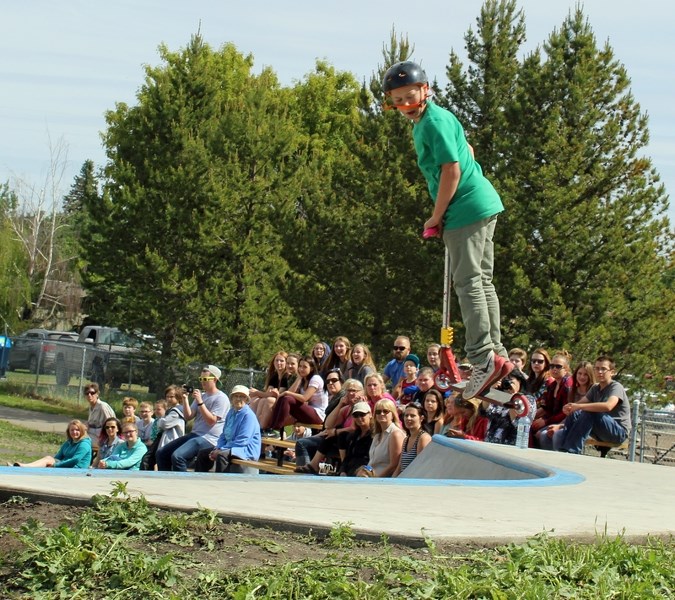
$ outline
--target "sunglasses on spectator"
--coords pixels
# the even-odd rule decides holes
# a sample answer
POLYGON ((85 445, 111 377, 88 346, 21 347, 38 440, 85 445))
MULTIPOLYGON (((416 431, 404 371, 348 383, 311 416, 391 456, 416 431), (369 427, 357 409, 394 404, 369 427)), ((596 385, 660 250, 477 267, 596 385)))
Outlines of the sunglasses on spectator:
POLYGON ((557 364, 552 364, 554 363, 550 364, 550 368, 555 369, 563 369, 564 367, 563 365, 557 364))
POLYGON ((212 381, 216 379, 214 376, 200 376, 199 379, 200 382, 203 382, 212 381))
POLYGON ((355 418, 361 418, 365 417, 368 413, 353 413, 352 417, 353 416, 355 418))
POLYGON ((531 359, 531 363, 534 364, 544 364, 545 362, 545 360, 543 359, 533 359, 535 358, 531 359))
POLYGON ((121 433, 124 435, 127 435, 132 433, 136 433, 138 431, 135 429, 128 429, 130 430, 125 430, 121 433))
POLYGON ((406 350, 406 347, 404 346, 393 346, 394 351, 395 350, 402 351, 406 350))
POLYGON ((325 380, 327 385, 334 384, 340 381, 339 378, 330 378, 325 380))
POLYGON ((117 426, 115 425, 111 425, 109 426, 105 426, 106 431, 107 430, 112 429, 117 429, 117 426))
POLYGON ((390 413, 392 411, 390 411, 386 409, 377 409, 375 412, 376 415, 385 415, 390 413))
POLYGON ((95 395, 96 393, 96 392, 92 390, 87 390, 89 391, 85 391, 85 395, 95 395))

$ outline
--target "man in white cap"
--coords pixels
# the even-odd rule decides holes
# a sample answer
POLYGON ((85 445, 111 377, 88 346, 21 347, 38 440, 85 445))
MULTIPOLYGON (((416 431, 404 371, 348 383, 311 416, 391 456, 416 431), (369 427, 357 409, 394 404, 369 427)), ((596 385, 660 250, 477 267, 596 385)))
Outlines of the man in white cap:
POLYGON ((218 389, 217 384, 221 376, 221 370, 213 365, 207 365, 202 370, 199 380, 203 391, 195 388, 192 394, 193 401, 190 405, 188 395, 183 395, 183 415, 186 422, 194 419, 192 430, 189 434, 183 436, 157 450, 156 459, 158 470, 163 471, 186 471, 189 463, 196 458, 200 451, 205 449, 212 450, 222 432, 226 414, 230 407, 229 399, 225 393, 218 389))
MULTIPOLYGON (((200 450, 194 471, 205 472, 210 471, 215 461, 215 471, 219 473, 226 472, 236 473, 249 472, 251 469, 230 463, 233 457, 245 460, 258 461, 261 451, 261 435, 259 422, 255 414, 248 404, 250 399, 248 386, 235 385, 230 394, 230 409, 225 419, 223 430, 213 450, 200 450)), ((257 473, 258 469, 253 469, 257 473)))

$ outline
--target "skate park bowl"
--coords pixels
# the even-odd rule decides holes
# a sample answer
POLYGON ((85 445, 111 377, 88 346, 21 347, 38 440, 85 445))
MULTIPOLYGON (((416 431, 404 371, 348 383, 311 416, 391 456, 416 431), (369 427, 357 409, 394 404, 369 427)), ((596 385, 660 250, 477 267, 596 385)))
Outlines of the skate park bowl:
POLYGON ((579 474, 534 462, 529 455, 529 460, 501 452, 500 447, 482 442, 449 438, 436 434, 425 449, 403 472, 396 481, 401 482, 406 480, 424 485, 424 480, 433 480, 437 484, 484 486, 497 486, 502 485, 515 486, 570 485, 582 482, 585 478, 579 474))

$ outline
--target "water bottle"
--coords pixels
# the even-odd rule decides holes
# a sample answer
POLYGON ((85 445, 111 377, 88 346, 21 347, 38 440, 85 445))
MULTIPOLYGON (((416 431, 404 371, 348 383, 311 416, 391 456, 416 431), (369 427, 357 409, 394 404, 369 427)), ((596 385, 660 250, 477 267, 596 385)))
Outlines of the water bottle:
POLYGON ((531 419, 529 414, 518 418, 517 427, 516 447, 521 448, 528 448, 529 444, 529 436, 531 424, 531 419))

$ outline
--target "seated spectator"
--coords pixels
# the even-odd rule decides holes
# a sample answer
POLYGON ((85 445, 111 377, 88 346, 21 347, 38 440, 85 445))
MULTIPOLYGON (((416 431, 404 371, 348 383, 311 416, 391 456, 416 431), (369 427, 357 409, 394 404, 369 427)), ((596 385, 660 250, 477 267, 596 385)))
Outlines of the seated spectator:
POLYGON ((272 429, 279 430, 288 425, 298 421, 302 423, 314 425, 322 425, 325 418, 325 411, 328 401, 328 396, 324 388, 324 381, 318 373, 312 357, 307 356, 300 359, 298 366, 298 380, 277 401, 274 405, 271 422, 272 429))
POLYGON ((182 387, 175 385, 170 385, 165 390, 165 396, 164 405, 166 409, 163 415, 159 412, 156 412, 156 416, 153 426, 154 441, 144 459, 142 466, 143 470, 156 470, 156 455, 158 450, 173 441, 179 438, 185 434, 185 421, 182 410, 182 401, 187 395, 182 387))
POLYGON ((597 381, 581 401, 566 404, 563 410, 567 416, 564 428, 554 435, 554 443, 560 451, 578 454, 582 453, 585 442, 590 436, 599 441, 619 444, 625 441, 631 428, 630 404, 625 390, 621 384, 613 380, 615 372, 615 362, 609 357, 604 355, 597 358, 594 365, 594 370, 597 381), (556 445, 555 438, 560 435, 560 441, 556 445))
POLYGON ((273 356, 268 365, 264 383, 262 391, 254 388, 250 388, 250 407, 254 412, 258 418, 259 422, 265 421, 265 428, 269 427, 268 421, 273 406, 283 392, 289 388, 290 384, 289 382, 290 376, 287 370, 287 366, 288 354, 284 351, 279 351, 273 356), (266 417, 263 419, 263 412, 266 417))
POLYGON ((140 425, 137 421, 138 434, 140 439, 149 447, 152 445, 152 431, 154 423, 153 412, 153 406, 148 402, 142 402, 139 406, 140 425))
POLYGON ((161 433, 158 449, 163 447, 167 444, 183 436, 185 432, 185 418, 183 414, 182 404, 187 395, 183 389, 176 385, 171 385, 165 389, 165 399, 167 403, 167 413, 156 421, 157 426, 161 433))
MULTIPOLYGON (((297 422, 293 424, 293 433, 286 440, 296 442, 302 439, 311 437, 312 433, 311 429, 307 428, 302 424, 297 422)), ((283 453, 285 461, 295 461, 296 455, 295 449, 291 448, 286 448, 283 453)))
POLYGON ((413 461, 424 449, 431 442, 431 437, 423 428, 425 417, 424 411, 421 405, 416 402, 405 405, 403 426, 406 433, 407 434, 403 444, 400 460, 393 474, 393 478, 399 476, 413 461))
POLYGON ((351 354, 351 367, 347 370, 346 377, 356 379, 363 383, 365 382, 365 378, 369 375, 376 372, 377 370, 373 362, 370 350, 365 344, 357 343, 353 348, 351 354))
POLYGON ((372 415, 370 407, 367 402, 359 402, 354 405, 352 409, 352 418, 355 425, 354 430, 348 434, 344 441, 344 446, 340 446, 340 456, 341 460, 339 472, 339 476, 355 476, 358 470, 369 462, 370 450, 372 442, 372 415))
POLYGON ((441 419, 437 421, 434 432, 436 434, 444 435, 451 429, 459 429, 461 426, 461 417, 456 409, 455 399, 461 395, 461 392, 447 391, 444 395, 444 403, 445 411, 441 419))
POLYGON ((92 445, 91 440, 87 435, 87 425, 78 420, 72 420, 68 425, 66 432, 68 439, 60 448, 54 456, 47 456, 29 463, 23 463, 15 462, 12 466, 21 467, 34 467, 43 468, 47 467, 62 468, 72 468, 87 469, 91 463, 92 457, 92 445))
POLYGON ((410 395, 409 389, 415 387, 416 387, 418 374, 420 363, 419 358, 414 354, 410 353, 405 358, 403 362, 403 376, 394 387, 394 392, 398 392, 397 397, 400 406, 406 404, 402 399, 410 395))
POLYGON ((396 402, 399 412, 399 418, 402 418, 403 409, 409 402, 417 402, 421 405, 423 405, 425 393, 434 387, 434 371, 429 367, 424 367, 418 373, 415 386, 406 387, 406 393, 396 402))
POLYGON ((122 424, 122 435, 126 442, 117 446, 111 455, 105 459, 98 462, 98 469, 129 470, 139 470, 144 456, 147 452, 147 447, 138 436, 138 429, 134 423, 128 422, 122 424))
POLYGON ((246 386, 238 385, 232 389, 230 397, 230 409, 226 416, 222 432, 214 448, 200 450, 197 460, 195 470, 199 472, 205 472, 210 471, 214 464, 216 473, 239 473, 250 472, 247 468, 241 465, 232 464, 232 458, 251 461, 256 461, 260 458, 261 450, 261 436, 259 424, 255 415, 248 404, 249 400, 249 390, 246 386))
POLYGON ((547 427, 560 423, 565 419, 563 408, 569 401, 572 391, 572 378, 569 374, 569 362, 566 355, 559 353, 554 355, 550 365, 551 381, 547 385, 531 426, 532 441, 535 447, 541 447, 541 436, 547 437, 547 427))
POLYGON ((96 445, 104 424, 107 419, 116 417, 115 413, 111 406, 99 398, 99 388, 97 383, 90 383, 85 386, 84 391, 85 396, 89 404, 89 411, 87 424, 88 432, 94 446, 96 445))
POLYGON ((392 390, 392 394, 396 397, 400 391, 392 389, 400 381, 403 376, 403 371, 404 359, 410 352, 411 345, 410 340, 407 336, 399 335, 396 339, 393 346, 393 358, 385 366, 383 372, 383 379, 387 387, 392 390))
MULTIPOLYGON (((334 411, 341 409, 344 405, 342 401, 347 394, 346 388, 342 388, 342 375, 339 368, 334 368, 326 374, 325 381, 329 399, 326 411, 326 419, 324 420, 323 429, 320 433, 309 437, 300 439, 296 441, 295 454, 296 467, 301 467, 309 463, 327 435, 326 431, 328 422, 330 427, 334 427, 334 419, 330 417, 334 411)), ((352 388, 361 384, 356 380, 352 380, 354 384, 352 388)), ((355 391, 353 395, 355 398, 355 391)))
POLYGON ((325 378, 325 374, 330 370, 334 368, 339 368, 344 378, 348 377, 348 373, 352 366, 351 357, 351 352, 352 348, 350 340, 344 336, 339 336, 334 339, 333 345, 328 357, 323 366, 322 376, 325 378))
POLYGON ((395 404, 389 399, 384 398, 376 403, 374 413, 373 439, 370 448, 368 464, 358 470, 355 475, 362 477, 391 477, 398 466, 405 436, 401 428, 397 410, 395 404))
POLYGON ((527 365, 527 351, 517 347, 510 350, 508 354, 509 360, 514 366, 522 372, 525 373, 527 365))
POLYGON ((542 397, 546 390, 546 387, 552 380, 549 374, 549 369, 551 360, 547 351, 543 348, 539 348, 532 353, 530 360, 530 371, 525 389, 525 393, 531 404, 538 408, 540 407, 542 397))
POLYGON ((573 373, 572 380, 572 387, 571 402, 580 402, 583 397, 586 396, 590 389, 596 382, 595 376, 592 363, 588 361, 581 361, 576 367, 573 373))
POLYGON ((332 412, 339 402, 342 397, 346 394, 346 390, 342 387, 344 382, 342 374, 338 368, 334 368, 326 374, 325 381, 325 385, 328 396, 328 402, 325 413, 326 413, 326 418, 332 412))
POLYGON ((227 395, 218 389, 217 384, 221 376, 221 371, 213 365, 208 365, 202 369, 199 380, 203 390, 195 389, 192 394, 193 400, 191 406, 187 395, 183 395, 183 414, 186 422, 194 419, 194 424, 191 432, 161 447, 156 454, 157 466, 159 471, 186 471, 189 462, 196 458, 200 450, 207 449, 213 449, 223 429, 225 415, 229 409, 229 401, 227 395))
POLYGON ((122 415, 121 422, 134 422, 140 430, 141 424, 141 418, 136 414, 138 410, 139 406, 138 399, 131 397, 124 397, 122 403, 122 415))
POLYGON ((317 341, 314 345, 311 352, 311 356, 314 360, 317 366, 318 372, 324 374, 324 366, 327 360, 330 353, 330 348, 329 344, 323 341, 317 341))
POLYGON ((150 434, 150 438, 148 447, 148 451, 144 457, 141 466, 141 470, 154 470, 156 465, 156 451, 158 448, 162 432, 159 427, 158 421, 166 415, 168 405, 166 400, 159 400, 155 402, 153 412, 154 417, 150 434))
POLYGON ((443 416, 445 409, 443 399, 443 395, 437 389, 433 388, 427 391, 424 396, 423 405, 425 413, 425 417, 424 430, 431 435, 434 435, 439 422, 443 423, 443 416))
POLYGON ((276 397, 272 394, 257 404, 254 410, 261 427, 263 437, 277 437, 278 435, 272 427, 273 413, 274 407, 279 398, 289 390, 297 391, 300 384, 300 378, 298 374, 299 361, 302 357, 300 354, 291 352, 286 356, 286 373, 285 375, 288 388, 280 388, 276 397))
MULTIPOLYGON (((483 401, 480 408, 480 415, 488 418, 488 426, 484 441, 491 443, 516 446, 518 414, 515 409, 508 407, 483 401)), ((526 375, 519 369, 514 367, 510 374, 501 380, 498 389, 513 394, 512 399, 518 399, 528 404, 532 415, 534 410, 526 396, 520 391, 524 389, 527 379, 526 375)))
POLYGON ((387 399, 394 401, 393 396, 386 391, 385 384, 382 376, 378 373, 372 373, 365 377, 365 388, 366 394, 365 399, 368 403, 372 411, 377 402, 382 399, 387 399))
POLYGON ((334 409, 327 417, 324 423, 324 429, 316 435, 296 443, 296 465, 295 472, 302 473, 319 473, 319 463, 324 462, 326 458, 339 458, 339 449, 344 446, 344 438, 355 429, 351 414, 353 406, 359 402, 365 402, 363 391, 363 385, 356 379, 347 379, 344 384, 345 394, 334 409), (314 455, 308 463, 304 461, 305 456, 299 465, 302 450, 306 449, 310 444, 317 446, 314 455))
POLYGON ((479 407, 482 401, 475 397, 468 400, 464 399, 460 396, 455 396, 455 410, 459 417, 459 428, 450 428, 444 434, 449 437, 479 441, 483 441, 485 437, 488 425, 487 418, 479 414, 479 407))
POLYGON ((150 436, 150 438, 153 444, 161 436, 161 431, 158 424, 158 420, 166 416, 166 413, 168 409, 168 404, 165 398, 161 400, 157 400, 154 404, 153 411, 153 424, 150 436))
POLYGON ((440 369, 441 365, 441 360, 440 355, 441 345, 437 343, 433 343, 428 345, 427 352, 427 360, 428 366, 434 370, 434 372, 440 369))
POLYGON ((124 443, 124 440, 121 436, 122 426, 120 422, 117 418, 110 418, 105 421, 98 443, 98 452, 91 465, 92 468, 97 468, 100 460, 107 459, 113 452, 117 446, 124 443))

